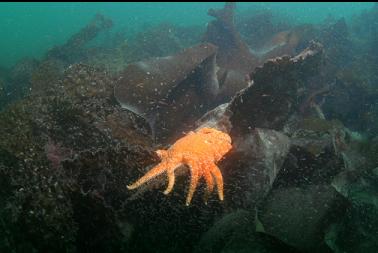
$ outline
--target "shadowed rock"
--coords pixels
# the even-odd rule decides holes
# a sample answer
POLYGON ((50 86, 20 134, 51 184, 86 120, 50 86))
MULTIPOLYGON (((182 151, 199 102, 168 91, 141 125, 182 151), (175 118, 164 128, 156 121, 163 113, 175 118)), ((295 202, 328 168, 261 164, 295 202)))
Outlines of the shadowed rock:
POLYGON ((286 56, 268 61, 263 66, 258 68, 251 75, 254 84, 240 92, 230 103, 230 110, 234 113, 230 119, 233 126, 233 131, 240 134, 248 132, 255 127, 281 130, 291 114, 297 109, 299 96, 299 89, 306 87, 306 80, 317 73, 322 53, 322 45, 314 42, 297 56, 291 57, 286 56))
POLYGON ((153 57, 163 57, 168 55, 172 55, 177 53, 185 48, 198 44, 200 41, 199 37, 202 31, 195 27, 182 27, 169 23, 164 23, 152 26, 145 29, 139 29, 141 30, 135 37, 128 42, 127 38, 122 38, 124 46, 124 57, 126 61, 132 63, 132 62, 141 61, 153 57))
POLYGON ((226 191, 225 196, 230 195, 233 202, 243 206, 253 207, 259 199, 269 192, 278 174, 289 151, 290 143, 288 136, 276 130, 282 130, 292 114, 296 111, 299 94, 298 90, 306 85, 307 78, 316 73, 316 67, 320 62, 322 51, 321 45, 315 43, 295 57, 278 58, 265 64, 254 72, 253 85, 239 92, 229 103, 221 105, 204 115, 197 123, 197 127, 210 126, 230 133, 233 143, 233 148, 226 158, 220 165, 224 174, 226 191), (237 184, 230 183, 237 182, 237 184))
POLYGON ((0 110, 6 105, 10 103, 23 98, 30 92, 31 88, 31 78, 34 71, 38 68, 39 62, 35 59, 26 57, 17 62, 11 69, 4 69, 0 68, 0 110))
POLYGON ((308 44, 310 40, 315 37, 315 30, 312 25, 303 25, 292 28, 294 29, 279 32, 273 35, 270 40, 267 41, 258 53, 261 55, 260 61, 263 62, 273 58, 284 56, 284 55, 293 56, 299 53, 303 48, 303 46, 308 44))
POLYGON ((255 231, 255 213, 240 209, 224 216, 213 225, 211 229, 204 233, 197 247, 194 252, 197 253, 226 252, 265 252, 274 253, 285 252, 298 253, 299 251, 272 237, 255 231))
POLYGON ((258 55, 258 51, 263 51, 266 43, 271 39, 272 35, 285 31, 289 30, 291 27, 290 21, 282 17, 271 9, 266 9, 253 8, 253 9, 244 11, 240 14, 240 18, 238 19, 237 26, 246 42, 251 48, 254 54, 258 55))
POLYGON ((118 102, 125 108, 143 117, 148 121, 155 136, 159 138, 170 136, 177 129, 183 130, 187 128, 186 124, 192 123, 202 115, 208 108, 218 91, 218 81, 215 75, 216 71, 215 60, 215 56, 217 49, 214 45, 207 43, 186 49, 173 56, 152 59, 131 64, 122 72, 114 89, 114 95, 118 102))
MULTIPOLYGON (((125 186, 129 173, 137 173, 137 168, 144 167, 153 161, 153 154, 146 149, 152 141, 140 129, 127 112, 122 110, 109 99, 113 89, 112 77, 105 72, 79 63, 67 69, 62 78, 44 87, 46 93, 34 93, 20 101, 12 104, 0 113, 0 168, 1 198, 0 202, 1 220, 7 220, 1 225, 0 241, 10 243, 0 245, 0 252, 9 252, 17 248, 22 251, 26 249, 33 252, 51 251, 56 252, 76 252, 76 248, 80 250, 120 252, 122 240, 127 241, 127 234, 123 237, 120 224, 129 220, 116 218, 113 209, 107 207, 109 203, 118 209, 117 196, 130 194, 125 186), (5 236, 3 231, 10 231, 5 236)), ((41 85, 36 83, 35 87, 42 87, 50 77, 46 75, 41 85)))
POLYGON ((210 9, 208 14, 216 18, 217 19, 209 23, 203 41, 209 42, 219 47, 219 51, 217 57, 217 64, 220 68, 217 74, 219 79, 220 91, 217 99, 219 103, 223 103, 227 101, 237 92, 248 85, 248 80, 246 79, 246 75, 253 71, 258 64, 258 60, 250 51, 246 43, 242 39, 234 24, 234 12, 236 7, 236 3, 226 3, 223 9, 218 10, 210 9))
POLYGON ((209 42, 219 47, 219 51, 217 57, 217 64, 222 68, 229 70, 235 70, 247 73, 251 72, 257 64, 257 60, 251 53, 246 43, 242 39, 234 24, 234 12, 236 7, 236 3, 226 3, 224 9, 217 10, 211 9, 207 13, 217 19, 208 24, 207 31, 203 40, 209 42))
POLYGON ((248 134, 238 137, 233 138, 233 150, 228 154, 226 159, 222 162, 222 166, 225 180, 225 195, 229 197, 229 201, 234 205, 242 198, 242 203, 238 202, 244 207, 253 210, 258 202, 268 194, 272 187, 289 151, 290 145, 290 141, 289 137, 282 133, 268 129, 260 129, 256 128, 248 134), (241 188, 243 192, 237 192, 241 188))
POLYGON ((345 200, 331 186, 325 185, 313 185, 303 188, 289 188, 273 190, 263 206, 259 218, 263 226, 266 233, 271 235, 296 248, 306 252, 332 252, 324 242, 324 235, 328 225, 339 216, 343 214, 345 209, 345 200))

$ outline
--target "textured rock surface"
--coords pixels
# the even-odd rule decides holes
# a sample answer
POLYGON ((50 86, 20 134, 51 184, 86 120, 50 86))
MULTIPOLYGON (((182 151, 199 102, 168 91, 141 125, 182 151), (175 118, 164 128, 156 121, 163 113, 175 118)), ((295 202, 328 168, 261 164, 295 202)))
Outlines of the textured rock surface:
POLYGON ((155 138, 162 142, 166 142, 174 140, 178 138, 178 133, 188 129, 202 114, 208 110, 218 92, 219 86, 216 77, 216 70, 215 59, 217 47, 209 43, 204 43, 181 51, 173 56, 154 58, 148 60, 130 64, 120 75, 115 86, 114 95, 118 102, 125 108, 143 117, 149 123, 155 138))
MULTIPOLYGON (((5 179, 2 185, 3 197, 1 201, 2 220, 6 221, 2 235, 2 249, 6 252, 14 248, 17 252, 22 250, 35 251, 74 252, 83 248, 101 248, 113 252, 121 248, 120 243, 123 239, 116 240, 111 238, 120 236, 118 225, 114 219, 114 212, 109 212, 101 197, 104 193, 109 194, 107 190, 108 185, 101 180, 109 181, 115 170, 122 171, 136 172, 135 165, 139 168, 145 166, 144 162, 148 162, 149 153, 143 148, 151 140, 134 124, 132 128, 133 117, 119 118, 107 126, 105 119, 115 113, 122 113, 119 108, 112 104, 110 99, 112 79, 103 72, 83 65, 74 65, 66 71, 63 78, 45 89, 20 101, 0 113, 0 129, 3 134, 0 140, 1 160, 0 158, 1 177, 5 179), (119 159, 106 157, 105 163, 111 161, 116 162, 107 173, 101 166, 99 176, 95 176, 95 170, 101 163, 96 160, 104 157, 100 151, 104 149, 113 156, 121 155, 119 159), (94 235, 99 239, 94 245, 86 245, 90 240, 86 231, 88 224, 95 224, 96 229, 102 224, 105 231, 94 235), (126 135, 118 139, 113 130, 116 125, 128 126, 129 139, 126 135), (138 148, 117 148, 117 145, 143 145, 138 148), (85 218, 80 216, 90 211, 96 210, 91 215, 85 218), (90 169, 93 173, 85 174, 82 169, 90 169), (81 173, 79 179, 70 174, 81 173), (139 165, 136 158, 139 154, 139 165), (94 157, 89 154, 99 154, 94 157), (99 181, 100 186, 95 185, 99 181)), ((121 192, 126 192, 125 187, 120 187, 121 192)), ((126 179, 119 175, 119 180, 126 179)))
POLYGON ((243 41, 241 36, 237 30, 234 23, 234 16, 236 5, 236 3, 226 3, 223 9, 216 10, 212 9, 208 10, 208 14, 216 18, 208 24, 206 32, 204 36, 203 41, 211 43, 215 45, 219 48, 217 55, 217 63, 220 68, 217 74, 219 81, 220 90, 217 99, 218 103, 225 103, 239 91, 248 85, 248 80, 247 76, 259 63, 258 58, 253 55, 249 49, 248 45, 243 41))
POLYGON ((327 227, 333 219, 344 213, 345 208, 342 196, 337 193, 331 186, 323 185, 314 185, 301 188, 286 188, 273 190, 261 208, 259 218, 264 228, 265 232, 275 237, 296 248, 306 252, 333 252, 327 246, 324 241, 324 235, 327 227))
POLYGON ((263 66, 256 69, 250 76, 253 81, 252 85, 239 93, 231 102, 230 109, 233 113, 230 120, 234 127, 232 130, 236 135, 246 133, 255 127, 281 130, 291 114, 296 110, 299 97, 299 90, 306 86, 306 81, 311 75, 315 75, 320 62, 320 58, 322 54, 322 46, 314 42, 311 46, 295 57, 289 57, 277 58, 267 62, 263 66))
POLYGON ((228 200, 233 203, 234 197, 238 200, 234 204, 243 206, 245 208, 249 208, 253 210, 257 202, 265 197, 272 187, 273 183, 285 160, 290 148, 290 139, 285 135, 276 131, 267 129, 260 129, 256 128, 250 133, 233 139, 233 149, 222 164, 225 167, 224 172, 226 188, 226 194, 232 197, 228 200))

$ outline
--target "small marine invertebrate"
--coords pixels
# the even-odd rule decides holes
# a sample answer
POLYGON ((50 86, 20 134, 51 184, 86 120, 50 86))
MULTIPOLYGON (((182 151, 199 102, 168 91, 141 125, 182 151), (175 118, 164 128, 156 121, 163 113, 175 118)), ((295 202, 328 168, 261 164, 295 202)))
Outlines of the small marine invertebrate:
POLYGON ((182 165, 186 165, 190 168, 191 176, 190 186, 186 200, 186 205, 190 204, 192 198, 200 177, 204 177, 207 185, 206 198, 214 190, 214 179, 217 186, 219 199, 223 201, 223 178, 219 169, 215 163, 222 159, 227 152, 231 149, 231 138, 228 134, 213 128, 204 127, 195 132, 190 132, 185 136, 177 141, 167 150, 158 150, 156 151, 162 161, 134 183, 128 186, 130 190, 135 189, 161 174, 167 171, 168 181, 168 185, 163 194, 169 194, 173 188, 175 180, 175 170, 182 165))

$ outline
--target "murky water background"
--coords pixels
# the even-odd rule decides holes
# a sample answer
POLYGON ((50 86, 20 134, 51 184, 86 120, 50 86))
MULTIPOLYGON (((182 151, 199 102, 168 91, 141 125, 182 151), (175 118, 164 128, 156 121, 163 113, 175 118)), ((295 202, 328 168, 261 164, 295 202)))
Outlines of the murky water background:
MULTIPOLYGON (((64 43, 70 36, 90 21, 94 14, 98 12, 111 18, 115 24, 115 30, 125 28, 130 35, 134 34, 140 30, 147 24, 157 24, 161 22, 170 22, 181 26, 194 25, 204 26, 211 18, 206 14, 208 9, 222 6, 224 3, 11 3, 0 3, 0 37, 3 38, 0 43, 0 66, 9 67, 22 58, 27 56, 39 58, 50 48, 55 45, 64 43)), ((370 8, 374 3, 240 3, 237 12, 249 11, 253 13, 255 9, 266 8, 280 13, 294 19, 300 23, 319 23, 329 14, 337 18, 350 16, 370 8)))

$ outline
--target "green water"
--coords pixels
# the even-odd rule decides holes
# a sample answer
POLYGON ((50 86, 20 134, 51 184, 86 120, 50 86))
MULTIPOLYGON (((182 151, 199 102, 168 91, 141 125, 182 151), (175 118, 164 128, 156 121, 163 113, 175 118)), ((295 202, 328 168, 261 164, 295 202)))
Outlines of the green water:
MULTIPOLYGON (((224 3, 149 3, 144 3, 0 3, 0 66, 10 67, 23 57, 31 57, 40 58, 47 50, 55 45, 62 44, 72 35, 88 23, 95 14, 99 12, 113 20, 115 30, 123 28, 132 33, 142 29, 145 24, 157 24, 163 22, 170 22, 174 24, 185 26, 192 25, 205 25, 212 18, 207 15, 208 8, 221 8, 224 3)), ((348 17, 371 7, 374 3, 240 3, 237 7, 237 12, 252 11, 261 8, 268 8, 295 19, 298 23, 318 23, 330 14, 336 17, 348 17)))

